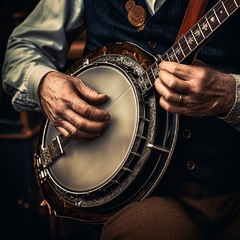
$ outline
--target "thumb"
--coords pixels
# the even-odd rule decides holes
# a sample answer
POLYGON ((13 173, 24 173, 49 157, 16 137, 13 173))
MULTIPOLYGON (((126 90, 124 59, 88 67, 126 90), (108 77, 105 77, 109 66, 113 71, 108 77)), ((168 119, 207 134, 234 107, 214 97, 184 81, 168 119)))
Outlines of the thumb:
POLYGON ((97 92, 97 91, 86 84, 80 79, 76 77, 74 77, 74 79, 75 85, 78 91, 82 98, 83 98, 88 102, 90 102, 94 104, 101 104, 108 100, 108 96, 105 94, 101 93, 97 92))

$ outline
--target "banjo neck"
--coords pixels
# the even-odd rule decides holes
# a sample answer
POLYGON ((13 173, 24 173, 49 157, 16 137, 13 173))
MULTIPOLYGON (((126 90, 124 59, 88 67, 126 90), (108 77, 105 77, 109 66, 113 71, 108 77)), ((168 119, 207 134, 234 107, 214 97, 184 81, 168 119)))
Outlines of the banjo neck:
POLYGON ((203 16, 192 28, 177 41, 175 42, 173 46, 168 49, 162 56, 159 56, 155 63, 154 63, 145 71, 143 75, 139 77, 139 81, 145 82, 142 79, 149 79, 143 90, 143 95, 147 94, 154 86, 154 82, 158 76, 159 69, 159 65, 161 61, 171 61, 180 63, 187 59, 192 53, 197 51, 202 45, 206 43, 215 32, 239 9, 240 4, 240 0, 221 0, 203 16))

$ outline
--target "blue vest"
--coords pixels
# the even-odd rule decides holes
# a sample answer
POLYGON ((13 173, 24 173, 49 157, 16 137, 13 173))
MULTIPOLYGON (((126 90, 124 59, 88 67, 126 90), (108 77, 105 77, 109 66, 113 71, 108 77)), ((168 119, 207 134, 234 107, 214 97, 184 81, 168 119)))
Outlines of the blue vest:
MULTIPOLYGON (((214 116, 212 117, 187 117, 181 116, 179 134, 176 147, 168 170, 165 175, 174 181, 179 177, 193 178, 205 183, 216 190, 221 189, 227 189, 235 185, 240 185, 240 133, 228 124, 214 116), (189 163, 194 163, 195 168, 189 168, 189 163), (185 132, 191 133, 190 137, 185 132)), ((129 23, 125 6, 126 0, 84 0, 85 16, 85 22, 87 29, 86 53, 91 52, 104 45, 116 42, 133 42, 154 55, 165 53, 173 44, 177 35, 179 29, 189 0, 167 0, 155 15, 151 16, 146 5, 145 0, 136 0, 136 3, 144 7, 147 13, 147 20, 143 31, 137 32, 135 27, 129 23), (153 49, 149 42, 157 42, 153 49)), ((240 65, 238 59, 240 55, 240 15, 236 15, 228 24, 227 27, 223 26, 199 51, 198 58, 207 64, 222 71, 240 74, 240 65)), ((208 8, 210 8, 219 0, 210 0, 208 8)))

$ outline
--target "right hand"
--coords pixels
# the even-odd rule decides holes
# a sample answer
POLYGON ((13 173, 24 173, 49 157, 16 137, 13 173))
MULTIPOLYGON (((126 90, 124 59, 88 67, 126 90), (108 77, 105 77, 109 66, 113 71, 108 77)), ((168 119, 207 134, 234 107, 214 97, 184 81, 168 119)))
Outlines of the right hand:
POLYGON ((93 105, 104 103, 108 99, 107 95, 98 93, 93 89, 84 84, 79 78, 58 72, 48 72, 42 80, 39 87, 39 99, 41 106, 45 112, 51 123, 55 127, 66 137, 73 139, 90 139, 95 138, 101 135, 107 126, 110 119, 110 114, 104 110, 94 107, 93 105))

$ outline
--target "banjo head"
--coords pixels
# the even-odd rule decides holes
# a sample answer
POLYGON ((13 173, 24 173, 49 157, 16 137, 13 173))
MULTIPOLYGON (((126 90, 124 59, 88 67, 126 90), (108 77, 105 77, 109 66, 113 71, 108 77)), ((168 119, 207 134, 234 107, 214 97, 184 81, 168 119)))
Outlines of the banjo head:
MULTIPOLYGON (((104 109, 110 113, 111 117, 109 126, 101 137, 91 140, 78 140, 72 141, 70 145, 65 149, 63 154, 49 167, 49 175, 56 184, 63 189, 72 193, 90 193, 104 187, 107 184, 113 180, 127 160, 136 136, 138 126, 139 112, 138 101, 136 92, 131 83, 123 73, 122 71, 115 67, 106 64, 102 64, 97 66, 90 66, 75 76, 81 79, 89 86, 98 91, 109 95, 109 100, 99 108, 104 109)), ((48 122, 45 131, 45 137, 43 145, 46 146, 60 133, 48 122)))
POLYGON ((73 140, 51 164, 47 165, 48 161, 42 151, 55 142, 60 133, 51 124, 48 119, 42 124, 42 131, 40 131, 35 158, 35 169, 43 193, 45 205, 50 213, 63 217, 72 218, 86 222, 95 223, 104 222, 117 211, 130 202, 139 201, 149 196, 161 179, 170 161, 176 142, 178 127, 178 115, 169 113, 158 107, 155 91, 151 91, 147 94, 143 94, 143 90, 149 83, 149 79, 142 78, 143 74, 156 59, 151 55, 137 46, 130 43, 118 44, 105 46, 81 59, 70 68, 67 73, 81 79, 88 85, 99 92, 107 94, 109 98, 107 102, 97 107, 104 109, 110 113, 111 117, 110 124, 101 137, 91 140, 73 140))

